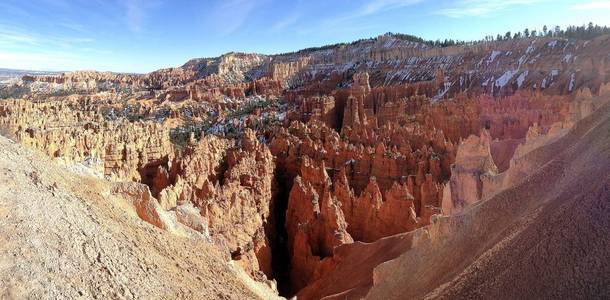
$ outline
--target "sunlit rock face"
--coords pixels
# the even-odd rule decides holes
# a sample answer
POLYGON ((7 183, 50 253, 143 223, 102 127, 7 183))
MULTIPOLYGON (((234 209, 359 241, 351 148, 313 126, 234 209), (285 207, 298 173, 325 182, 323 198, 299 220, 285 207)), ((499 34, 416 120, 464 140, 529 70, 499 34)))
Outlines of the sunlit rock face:
MULTIPOLYGON (((284 294, 315 298, 334 281, 325 279, 360 259, 356 252, 377 253, 381 265, 380 245, 410 231, 419 238, 423 230, 433 229, 438 218, 463 214, 517 184, 541 167, 530 158, 541 148, 566 136, 578 123, 595 114, 610 94, 609 37, 604 36, 588 41, 547 38, 530 38, 441 48, 413 42, 389 34, 355 43, 280 55, 230 53, 217 58, 193 59, 182 66, 139 75, 91 72, 78 72, 46 76, 24 76, 18 86, 28 91, 18 98, 0 101, 0 123, 3 133, 30 147, 69 164, 83 165, 100 177, 122 183, 115 186, 114 193, 128 197, 142 219, 157 227, 170 230, 184 226, 202 234, 253 278, 272 286, 279 285, 284 294)), ((411 247, 401 243, 401 251, 411 247)))

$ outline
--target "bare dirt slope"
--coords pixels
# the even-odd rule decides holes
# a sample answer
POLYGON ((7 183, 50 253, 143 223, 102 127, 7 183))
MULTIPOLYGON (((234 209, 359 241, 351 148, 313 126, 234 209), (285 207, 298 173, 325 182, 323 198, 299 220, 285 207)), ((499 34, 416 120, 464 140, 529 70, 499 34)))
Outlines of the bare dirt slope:
POLYGON ((444 219, 430 228, 431 238, 401 256, 378 267, 374 273, 375 282, 367 297, 373 299, 387 298, 500 299, 607 299, 610 295, 610 111, 607 105, 590 118, 583 121, 569 134, 557 142, 534 151, 530 159, 536 163, 546 162, 537 173, 527 178, 524 182, 473 208, 462 215, 444 219))
POLYGON ((126 208, 123 200, 110 196, 108 182, 90 177, 77 175, 38 154, 24 148, 0 136, 0 299, 120 298, 125 299, 139 298, 154 299, 183 298, 216 299, 237 299, 260 298, 255 293, 256 287, 248 287, 237 270, 226 263, 212 245, 202 239, 185 238, 168 233, 143 222, 126 208))

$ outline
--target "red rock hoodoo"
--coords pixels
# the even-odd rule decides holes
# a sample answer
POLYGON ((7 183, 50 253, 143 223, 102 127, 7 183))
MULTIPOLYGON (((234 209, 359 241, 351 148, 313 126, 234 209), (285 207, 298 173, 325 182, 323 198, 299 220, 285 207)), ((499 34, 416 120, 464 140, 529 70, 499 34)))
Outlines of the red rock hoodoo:
MULTIPOLYGON (((450 238, 459 222, 460 215, 483 209, 480 204, 512 188, 541 168, 541 148, 579 132, 577 124, 601 111, 610 96, 610 35, 587 40, 538 37, 439 48, 389 34, 355 43, 273 56, 233 53, 216 58, 191 60, 182 66, 141 75, 89 72, 76 72, 50 76, 24 76, 18 85, 29 91, 23 98, 0 101, 0 125, 7 135, 64 163, 84 165, 100 177, 119 182, 133 181, 144 185, 117 184, 113 192, 131 197, 141 219, 161 228, 183 225, 203 235, 230 259, 237 262, 252 278, 278 288, 283 295, 309 299, 331 297, 359 298, 379 284, 393 283, 377 267, 422 243, 422 249, 431 249, 436 237, 450 238), (338 274, 362 262, 351 283, 341 279, 338 274)), ((415 277, 430 273, 410 260, 415 277)), ((393 298, 397 295, 371 294, 393 298)), ((436 259, 431 265, 445 263, 436 259)))

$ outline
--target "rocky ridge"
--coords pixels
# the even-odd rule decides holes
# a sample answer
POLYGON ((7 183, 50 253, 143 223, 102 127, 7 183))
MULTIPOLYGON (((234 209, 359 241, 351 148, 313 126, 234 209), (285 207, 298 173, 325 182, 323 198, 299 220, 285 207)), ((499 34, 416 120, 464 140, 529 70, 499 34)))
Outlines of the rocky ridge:
POLYGON ((70 164, 62 164, 0 136, 0 286, 0 297, 10 299, 35 298, 94 298, 101 297, 130 299, 148 297, 246 299, 269 299, 275 297, 271 290, 248 278, 240 268, 227 261, 206 236, 184 225, 179 213, 164 212, 150 195, 146 186, 132 182, 110 182, 96 177, 85 168, 70 164), (154 223, 165 230, 152 226, 146 222, 154 223))
POLYGON ((278 283, 281 294, 317 298, 308 292, 319 287, 321 280, 344 268, 340 261, 363 243, 381 243, 384 239, 430 226, 441 215, 458 214, 512 186, 531 169, 527 154, 566 134, 579 121, 601 107, 608 92, 610 37, 602 36, 588 41, 551 38, 532 38, 440 48, 406 41, 390 34, 351 44, 273 56, 233 53, 217 58, 191 60, 181 67, 140 75, 87 72, 78 72, 52 76, 26 76, 20 84, 31 91, 22 98, 0 102, 0 123, 5 134, 50 156, 86 165, 100 175, 116 181, 135 181, 144 185, 115 189, 116 194, 149 200, 135 203, 139 217, 155 226, 176 232, 170 221, 174 221, 207 236, 226 257, 236 261, 250 276, 273 287, 278 283))

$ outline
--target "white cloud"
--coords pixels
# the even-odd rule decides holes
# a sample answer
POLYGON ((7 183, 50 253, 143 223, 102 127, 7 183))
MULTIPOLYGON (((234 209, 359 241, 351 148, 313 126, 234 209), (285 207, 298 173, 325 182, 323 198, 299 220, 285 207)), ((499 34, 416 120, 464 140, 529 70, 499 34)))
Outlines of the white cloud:
POLYGON ((0 45, 21 44, 34 45, 38 45, 38 40, 34 37, 30 35, 16 32, 12 32, 0 29, 0 45))
POLYGON ((0 46, 12 48, 18 48, 31 49, 32 47, 43 48, 51 48, 55 47, 68 48, 77 48, 85 44, 89 44, 95 42, 94 38, 81 36, 76 36, 39 34, 22 28, 0 24, 0 46))
POLYGON ((241 28, 251 16, 255 9, 265 4, 269 0, 225 0, 222 4, 216 7, 213 14, 213 24, 221 34, 230 34, 241 28))
POLYGON ((271 27, 273 31, 280 31, 295 24, 296 24, 300 17, 299 15, 289 15, 289 16, 279 21, 272 25, 272 27, 271 27))
POLYGON ((7 68, 18 69, 41 70, 41 69, 48 70, 61 70, 74 69, 79 65, 85 64, 85 60, 74 56, 61 53, 45 52, 18 52, 0 51, 0 67, 7 68))
POLYGON ((577 4, 572 6, 571 8, 575 10, 587 10, 606 9, 610 9, 610 1, 605 0, 607 1, 593 1, 577 4))
POLYGON ((372 0, 362 6, 358 14, 359 16, 363 16, 370 15, 383 11, 409 6, 423 2, 423 0, 372 0))
POLYGON ((138 33, 142 31, 148 18, 151 9, 159 7, 163 2, 160 0, 125 0, 123 3, 125 11, 125 15, 127 24, 132 32, 138 33))
MULTIPOLYGON (((350 21, 387 11, 414 5, 424 2, 426 0, 367 0, 364 4, 342 16, 327 19, 319 24, 320 25, 300 30, 301 34, 307 34, 317 32, 322 30, 326 32, 331 31, 335 32, 339 31, 343 32, 348 31, 353 32, 353 28, 358 27, 353 24, 349 26, 344 26, 345 23, 350 21)), ((373 24, 368 24, 364 26, 369 29, 376 26, 373 24)))
POLYGON ((454 18, 483 16, 506 9, 513 6, 518 6, 529 5, 546 1, 548 0, 462 0, 457 2, 457 5, 441 9, 436 12, 438 14, 454 18))
POLYGON ((127 21, 129 26, 132 31, 137 32, 141 31, 142 25, 144 19, 145 13, 140 0, 129 0, 125 1, 127 21))

